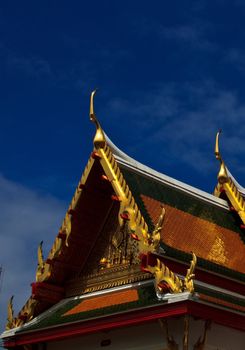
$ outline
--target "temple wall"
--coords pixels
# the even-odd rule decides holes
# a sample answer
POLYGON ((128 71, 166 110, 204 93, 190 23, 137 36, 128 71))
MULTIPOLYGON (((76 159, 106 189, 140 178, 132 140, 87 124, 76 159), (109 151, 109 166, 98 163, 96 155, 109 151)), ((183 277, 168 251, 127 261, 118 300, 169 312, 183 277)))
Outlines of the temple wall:
MULTIPOLYGON (((60 341, 52 342, 47 344, 47 350, 56 350, 69 349, 76 350, 87 349, 98 350, 103 348, 110 350, 168 350, 166 328, 162 329, 158 322, 153 322, 142 325, 127 327, 105 332, 101 332, 85 336, 60 341)), ((245 334, 236 330, 224 327, 213 323, 207 333, 207 341, 204 350, 244 350, 245 346, 245 334)), ((179 346, 177 349, 181 350, 183 342, 184 326, 183 318, 168 321, 168 330, 169 334, 179 346)), ((202 340, 204 332, 204 322, 201 320, 195 320, 191 319, 189 326, 190 331, 189 344, 189 349, 194 349, 194 345, 200 336, 202 340)))

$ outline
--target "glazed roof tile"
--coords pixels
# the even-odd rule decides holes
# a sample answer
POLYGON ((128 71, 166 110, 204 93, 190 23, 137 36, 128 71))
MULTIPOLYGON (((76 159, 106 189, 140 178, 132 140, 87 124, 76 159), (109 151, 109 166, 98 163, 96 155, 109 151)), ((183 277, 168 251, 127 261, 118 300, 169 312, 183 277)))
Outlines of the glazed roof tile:
POLYGON ((89 320, 94 318, 113 315, 122 312, 138 309, 147 306, 154 305, 160 303, 156 296, 155 290, 153 285, 151 282, 150 284, 141 286, 139 289, 129 289, 122 291, 116 291, 114 292, 109 290, 103 295, 97 292, 94 296, 87 295, 82 298, 78 296, 73 298, 65 299, 51 309, 44 313, 41 317, 36 320, 32 321, 19 330, 19 332, 25 332, 31 330, 39 329, 65 324, 72 322, 89 320))
POLYGON ((244 232, 240 227, 232 213, 225 207, 196 196, 150 177, 120 163, 120 168, 131 190, 150 229, 153 229, 155 223, 156 223, 160 213, 160 205, 163 204, 166 210, 166 215, 164 225, 162 232, 162 242, 163 248, 168 247, 167 252, 170 256, 173 255, 181 260, 184 256, 180 253, 189 254, 192 250, 198 255, 199 266, 207 267, 211 270, 217 270, 217 266, 220 273, 229 274, 233 277, 245 280, 245 263, 241 257, 245 256, 245 237, 244 232), (209 266, 205 266, 205 260, 209 266))
MULTIPOLYGON (((193 250, 197 256, 207 260, 239 272, 245 273, 245 260, 240 258, 245 255, 245 246, 238 233, 209 221, 197 216, 188 213, 163 203, 166 211, 164 226, 161 233, 161 237, 164 243, 179 250, 189 253, 193 250)), ((159 215, 159 208, 161 203, 147 196, 143 195, 142 198, 145 206, 153 221, 156 222, 159 215)))
MULTIPOLYGON (((76 297, 63 300, 52 308, 16 331, 16 334, 36 330, 59 326, 75 322, 81 322, 91 320, 100 317, 108 317, 122 313, 139 310, 146 307, 161 307, 168 303, 169 294, 164 300, 159 300, 156 295, 153 281, 150 281, 134 287, 126 286, 124 290, 112 291, 108 290, 102 293, 100 292, 76 297)), ((234 311, 245 312, 245 301, 243 297, 235 297, 229 294, 211 289, 202 287, 197 284, 196 289, 197 294, 190 299, 197 302, 205 302, 216 307, 220 306, 234 311)), ((182 299, 177 298, 176 303, 182 299)))

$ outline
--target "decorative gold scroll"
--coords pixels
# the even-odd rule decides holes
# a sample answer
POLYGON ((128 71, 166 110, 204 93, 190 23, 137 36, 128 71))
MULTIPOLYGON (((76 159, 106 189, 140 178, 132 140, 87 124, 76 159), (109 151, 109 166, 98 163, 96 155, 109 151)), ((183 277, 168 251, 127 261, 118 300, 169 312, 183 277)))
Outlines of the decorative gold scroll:
MULTIPOLYGON (((165 211, 163 207, 158 221, 152 234, 149 232, 147 224, 137 205, 134 198, 112 153, 110 148, 106 142, 105 136, 96 116, 94 110, 94 97, 96 90, 91 93, 90 108, 90 120, 95 123, 96 129, 96 133, 94 139, 94 144, 96 151, 100 157, 100 162, 104 170, 107 177, 110 181, 117 197, 120 202, 120 208, 118 218, 121 227, 123 224, 123 213, 127 212, 128 218, 128 226, 132 233, 133 238, 138 241, 138 249, 141 254, 147 254, 159 251, 158 250, 160 241, 160 234, 164 219, 165 211)), ((156 266, 147 266, 145 270, 152 273, 155 277, 156 289, 161 293, 161 282, 167 283, 171 292, 174 293, 179 293, 185 291, 194 292, 193 280, 194 274, 193 274, 196 263, 196 257, 194 253, 190 268, 187 272, 184 282, 164 265, 158 258, 156 266)))
POLYGON ((18 317, 14 317, 13 302, 13 296, 12 296, 9 301, 8 306, 8 317, 7 319, 6 330, 9 330, 13 328, 21 326, 24 323, 31 320, 33 318, 34 308, 36 306, 37 302, 36 300, 32 299, 32 297, 28 299, 28 300, 24 306, 21 310, 18 315, 18 317))
POLYGON ((184 283, 185 289, 191 293, 194 293, 194 284, 193 280, 195 276, 194 272, 197 261, 197 258, 195 254, 193 252, 192 254, 192 258, 191 262, 190 267, 187 271, 187 273, 184 279, 184 283))
POLYGON ((13 297, 12 295, 8 303, 8 311, 7 315, 8 315, 7 319, 6 330, 8 330, 14 327, 12 327, 12 326, 14 322, 14 318, 13 301, 13 297))
POLYGON ((219 149, 219 136, 221 132, 219 130, 216 136, 215 148, 215 152, 216 160, 217 158, 220 162, 220 167, 218 175, 218 184, 215 189, 214 194, 215 196, 219 197, 224 190, 231 204, 235 210, 236 210, 242 221, 244 225, 245 223, 245 203, 244 199, 240 193, 238 188, 231 177, 229 175, 219 149))

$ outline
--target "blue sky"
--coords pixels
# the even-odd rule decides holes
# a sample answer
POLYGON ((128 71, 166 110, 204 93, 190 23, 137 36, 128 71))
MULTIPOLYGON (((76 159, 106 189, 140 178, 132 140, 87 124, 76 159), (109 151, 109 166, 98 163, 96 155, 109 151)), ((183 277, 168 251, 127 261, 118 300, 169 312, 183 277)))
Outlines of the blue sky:
POLYGON ((221 147, 223 156, 232 173, 241 184, 245 186, 245 168, 244 164, 245 148, 245 99, 244 95, 245 75, 245 6, 243 1, 208 0, 204 1, 99 1, 47 1, 39 2, 14 0, 0 3, 0 191, 1 212, 0 217, 0 259, 5 271, 1 289, 1 323, 5 317, 3 310, 10 295, 15 294, 15 310, 19 309, 30 292, 29 283, 33 282, 36 263, 36 247, 43 238, 46 251, 54 238, 92 148, 93 125, 89 121, 89 94, 95 87, 99 89, 95 102, 96 112, 107 134, 117 146, 134 158, 168 175, 209 192, 213 191, 219 166, 213 155, 215 134, 218 129, 222 128, 221 147))

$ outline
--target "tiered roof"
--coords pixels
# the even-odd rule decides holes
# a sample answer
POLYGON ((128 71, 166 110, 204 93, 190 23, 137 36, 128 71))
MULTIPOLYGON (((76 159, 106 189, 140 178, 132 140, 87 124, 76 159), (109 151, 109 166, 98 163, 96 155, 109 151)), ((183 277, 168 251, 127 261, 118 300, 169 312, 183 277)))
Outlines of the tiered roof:
POLYGON ((58 329, 76 324, 81 334, 86 331, 86 324, 93 326, 94 320, 99 318, 100 327, 109 327, 110 322, 123 313, 125 322, 139 322, 139 315, 145 319, 189 313, 195 316, 213 319, 221 323, 229 319, 228 325, 243 329, 241 319, 245 309, 245 263, 243 258, 245 254, 244 214, 245 208, 242 189, 227 170, 219 153, 217 136, 216 154, 221 163, 215 195, 211 195, 159 173, 139 163, 126 155, 115 146, 104 133, 95 115, 93 107, 94 92, 91 97, 90 119, 96 124, 95 146, 47 259, 43 258, 41 245, 38 251, 38 267, 35 281, 32 285, 32 295, 22 309, 17 317, 13 316, 11 302, 9 306, 8 325, 9 331, 4 334, 7 346, 11 346, 12 339, 22 339, 19 344, 31 342, 31 334, 38 332, 44 334, 50 326, 58 329))

